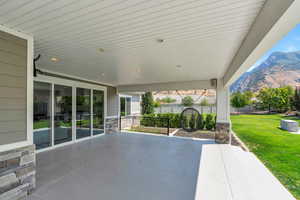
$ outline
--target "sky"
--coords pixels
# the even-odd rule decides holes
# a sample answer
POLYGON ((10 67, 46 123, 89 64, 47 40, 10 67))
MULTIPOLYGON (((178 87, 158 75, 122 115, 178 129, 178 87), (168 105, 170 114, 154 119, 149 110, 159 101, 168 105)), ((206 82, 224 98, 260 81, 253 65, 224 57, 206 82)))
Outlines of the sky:
POLYGON ((252 70, 258 66, 265 60, 268 58, 270 54, 277 51, 288 52, 296 51, 300 50, 300 24, 298 24, 295 28, 291 30, 288 34, 279 41, 268 51, 251 67, 249 68, 248 72, 252 70))

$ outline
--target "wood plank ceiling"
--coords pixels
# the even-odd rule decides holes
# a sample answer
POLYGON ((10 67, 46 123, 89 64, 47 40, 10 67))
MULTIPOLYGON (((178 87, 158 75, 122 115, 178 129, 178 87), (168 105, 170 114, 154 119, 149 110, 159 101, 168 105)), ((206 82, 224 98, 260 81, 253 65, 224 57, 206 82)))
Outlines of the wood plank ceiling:
POLYGON ((232 59, 263 5, 264 0, 42 0, 0 0, 0 24, 34 36, 35 42, 35 54, 41 54, 42 58, 38 65, 41 68, 114 85, 150 83, 176 81, 199 80, 222 77, 232 59), (57 58, 57 62, 50 61, 53 57, 57 58), (158 42, 160 38, 164 42, 158 42))

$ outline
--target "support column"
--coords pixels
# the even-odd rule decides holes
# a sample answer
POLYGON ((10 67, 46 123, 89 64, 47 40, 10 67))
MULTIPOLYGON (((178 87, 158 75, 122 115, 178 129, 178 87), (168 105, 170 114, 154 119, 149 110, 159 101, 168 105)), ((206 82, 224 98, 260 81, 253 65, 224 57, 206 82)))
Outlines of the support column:
POLYGON ((119 97, 117 91, 118 90, 114 87, 108 87, 107 90, 107 115, 105 119, 105 132, 106 134, 117 133, 119 132, 119 97))
POLYGON ((224 84, 223 79, 219 79, 217 82, 217 92, 216 90, 217 98, 217 102, 216 104, 217 108, 216 129, 215 139, 216 143, 226 144, 230 144, 231 142, 231 132, 230 111, 230 96, 229 87, 225 87, 224 84))

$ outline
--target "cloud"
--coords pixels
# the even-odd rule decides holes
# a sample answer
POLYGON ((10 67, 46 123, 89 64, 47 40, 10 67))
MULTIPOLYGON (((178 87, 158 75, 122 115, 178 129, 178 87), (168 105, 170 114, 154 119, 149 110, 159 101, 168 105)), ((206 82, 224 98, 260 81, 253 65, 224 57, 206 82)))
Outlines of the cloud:
POLYGON ((287 52, 297 51, 297 49, 294 45, 290 45, 289 47, 288 45, 284 51, 287 52))

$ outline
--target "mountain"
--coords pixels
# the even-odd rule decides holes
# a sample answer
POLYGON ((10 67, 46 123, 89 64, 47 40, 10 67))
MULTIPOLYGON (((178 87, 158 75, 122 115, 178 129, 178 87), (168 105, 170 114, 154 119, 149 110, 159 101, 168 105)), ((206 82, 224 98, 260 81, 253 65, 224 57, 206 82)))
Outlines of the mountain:
POLYGON ((264 87, 270 87, 274 88, 289 85, 294 87, 300 85, 300 51, 296 51, 294 52, 275 52, 271 54, 268 58, 257 67, 251 71, 243 74, 236 82, 232 84, 230 88, 231 92, 242 91, 250 90, 255 92, 264 87))

